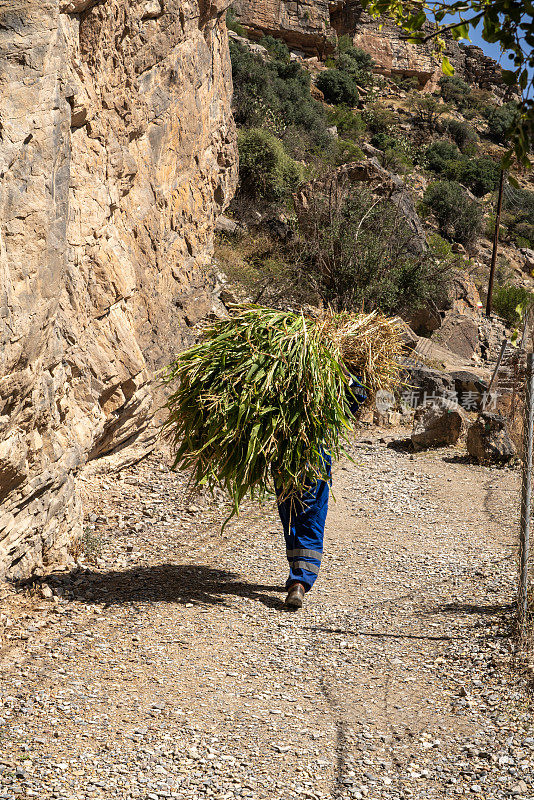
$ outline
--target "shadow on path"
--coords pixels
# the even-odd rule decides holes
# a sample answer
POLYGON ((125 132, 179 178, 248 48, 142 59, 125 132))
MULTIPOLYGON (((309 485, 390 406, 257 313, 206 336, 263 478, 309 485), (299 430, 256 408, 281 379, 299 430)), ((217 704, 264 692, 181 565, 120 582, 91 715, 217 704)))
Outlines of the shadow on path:
POLYGON ((261 602, 268 607, 282 609, 282 600, 265 593, 284 591, 283 587, 248 583, 240 580, 237 574, 225 570, 211 568, 203 565, 183 564, 161 564, 152 566, 141 566, 123 570, 97 571, 75 571, 68 573, 54 573, 46 579, 48 583, 65 591, 76 601, 105 603, 111 605, 136 601, 162 602, 184 604, 227 605, 226 600, 229 596, 242 597, 261 602))
POLYGON ((419 612, 421 615, 444 614, 457 614, 462 615, 466 614, 483 615, 492 615, 509 614, 515 607, 513 603, 493 604, 482 604, 454 602, 442 604, 430 609, 419 612))

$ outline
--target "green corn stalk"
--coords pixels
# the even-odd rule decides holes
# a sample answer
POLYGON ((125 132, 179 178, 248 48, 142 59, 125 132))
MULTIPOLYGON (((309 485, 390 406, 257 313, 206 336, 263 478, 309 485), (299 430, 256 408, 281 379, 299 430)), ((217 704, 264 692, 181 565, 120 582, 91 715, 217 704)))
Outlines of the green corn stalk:
POLYGON ((168 415, 163 425, 174 446, 175 456, 172 468, 188 470, 192 487, 222 488, 231 499, 232 509, 229 519, 239 511, 239 506, 246 495, 261 502, 277 488, 284 500, 305 491, 311 482, 327 478, 323 454, 324 449, 337 459, 344 451, 344 444, 352 426, 346 391, 347 381, 338 346, 322 334, 322 324, 298 314, 257 307, 247 307, 230 319, 218 322, 209 328, 199 343, 179 355, 163 374, 163 382, 173 389, 166 403, 168 415))

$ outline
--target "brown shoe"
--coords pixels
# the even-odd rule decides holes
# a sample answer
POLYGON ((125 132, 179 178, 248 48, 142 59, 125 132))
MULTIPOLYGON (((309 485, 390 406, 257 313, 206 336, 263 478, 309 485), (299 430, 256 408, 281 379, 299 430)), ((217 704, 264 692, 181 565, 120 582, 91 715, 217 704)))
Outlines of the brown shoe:
POLYGON ((302 607, 305 593, 304 585, 298 582, 296 582, 291 585, 287 596, 284 604, 288 607, 297 609, 302 607))

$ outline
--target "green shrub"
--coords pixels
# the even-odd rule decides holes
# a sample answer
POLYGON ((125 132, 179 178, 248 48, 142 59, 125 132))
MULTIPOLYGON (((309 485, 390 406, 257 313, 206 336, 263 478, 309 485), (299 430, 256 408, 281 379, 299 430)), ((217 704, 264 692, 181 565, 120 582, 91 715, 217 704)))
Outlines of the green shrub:
POLYGON ((353 47, 353 42, 351 37, 347 34, 343 34, 337 39, 336 51, 338 55, 353 47))
POLYGON ((414 165, 413 161, 407 153, 401 147, 390 147, 385 149, 383 156, 381 158, 381 162, 383 167, 388 170, 400 174, 406 174, 413 171, 414 165))
POLYGON ((500 172, 500 165, 487 157, 473 159, 461 154, 456 145, 447 140, 436 140, 426 150, 424 156, 424 163, 429 169, 442 175, 450 180, 463 184, 477 196, 482 196, 494 190, 499 182, 500 172))
POLYGON ((339 138, 340 139, 335 140, 333 147, 333 163, 337 166, 354 161, 359 161, 364 159, 365 155, 359 146, 352 141, 339 138))
POLYGON ((531 227, 528 232, 530 235, 529 237, 523 236, 518 233, 517 232, 514 238, 514 242, 517 247, 524 248, 532 248, 534 240, 534 228, 531 227))
POLYGON ((446 120, 446 128, 448 133, 451 137, 462 153, 466 153, 470 155, 474 155, 479 138, 473 127, 466 122, 453 119, 446 120))
POLYGON ((534 192, 526 189, 515 189, 507 185, 504 195, 503 204, 503 220, 508 230, 508 234, 511 240, 519 246, 526 246, 519 243, 519 240, 528 240, 528 247, 534 245, 534 192))
POLYGON ((468 105, 471 92, 471 87, 464 81, 458 77, 454 76, 442 76, 439 82, 442 98, 446 103, 450 103, 461 109, 468 105))
POLYGON ((430 251, 436 258, 443 259, 452 259, 454 256, 451 244, 437 233, 431 231, 427 236, 427 243, 430 251))
POLYGON ((384 198, 377 202, 370 189, 363 187, 333 211, 331 197, 316 197, 307 224, 298 241, 296 258, 302 283, 310 283, 326 304, 341 310, 379 309, 386 313, 397 313, 416 308, 430 301, 441 302, 450 279, 450 270, 428 251, 418 250, 414 245, 414 235, 401 211, 390 201, 384 198))
POLYGON ((409 97, 410 105, 415 114, 415 122, 421 126, 430 130, 434 130, 439 117, 444 113, 450 109, 446 103, 440 102, 439 98, 429 94, 421 95, 414 91, 409 97))
POLYGON ((317 88, 323 93, 326 101, 334 105, 340 104, 352 107, 357 104, 359 97, 358 90, 356 84, 351 76, 341 70, 337 69, 328 69, 320 73, 317 79, 316 84, 317 88))
POLYGON ((495 190, 499 182, 500 174, 500 164, 487 157, 472 159, 463 157, 456 162, 450 165, 450 168, 446 170, 446 176, 451 179, 457 181, 470 189, 475 196, 480 197, 495 190))
POLYGON ((513 238, 518 247, 527 247, 532 248, 534 241, 534 225, 525 222, 516 224, 513 229, 513 238))
POLYGON ((418 79, 416 76, 396 75, 392 75, 391 79, 399 88, 407 92, 419 91, 421 87, 418 79))
POLYGON ((479 115, 486 116, 491 106, 492 107, 496 107, 494 96, 489 90, 472 87, 469 97, 469 108, 473 110, 479 115))
POLYGON ((433 213, 438 222, 440 231, 445 238, 467 245, 472 244, 480 231, 482 223, 482 211, 477 202, 470 199, 461 185, 453 181, 439 181, 429 185, 424 196, 424 206, 433 213))
POLYGON ((373 75, 372 71, 374 64, 372 57, 359 48, 352 46, 346 46, 340 51, 338 47, 338 54, 336 65, 339 70, 349 76, 355 82, 361 86, 365 87, 373 83, 373 75))
POLYGON ((378 103, 375 103, 368 106, 363 113, 363 118, 368 128, 373 134, 384 133, 390 133, 396 129, 398 122, 398 118, 395 112, 378 103))
POLYGON ((403 174, 413 171, 414 163, 419 157, 419 151, 414 146, 410 139, 381 132, 373 135, 370 142, 376 148, 383 151, 381 162, 386 169, 403 174))
POLYGON ((280 136, 288 127, 293 127, 302 131, 311 149, 327 147, 332 138, 327 130, 326 114, 323 106, 310 96, 310 74, 295 63, 287 63, 277 60, 266 62, 238 43, 230 40, 230 49, 234 90, 233 108, 234 116, 238 127, 266 127, 280 136))
POLYGON ((353 111, 345 106, 337 106, 334 108, 328 109, 327 118, 329 125, 336 127, 340 136, 346 139, 350 139, 354 141, 359 141, 362 137, 363 132, 366 130, 366 125, 360 112, 353 111))
POLYGON ((330 167, 337 167, 350 162, 364 160, 365 156, 362 150, 354 141, 349 139, 338 138, 333 140, 329 147, 324 149, 317 155, 312 167, 312 172, 320 174, 330 171, 330 167))
POLYGON ((510 102, 497 107, 491 108, 487 114, 488 134, 491 139, 498 143, 505 145, 508 143, 509 135, 520 114, 517 104, 514 102, 510 102))
POLYGON ((427 147, 424 153, 424 162, 427 167, 433 171, 440 173, 445 172, 450 166, 451 162, 457 161, 460 157, 460 151, 456 145, 448 140, 444 139, 435 141, 427 147))
POLYGON ((226 25, 228 29, 234 32, 238 35, 242 37, 246 37, 247 33, 245 29, 238 21, 232 8, 229 8, 226 15, 226 25))
POLYGON ((302 178, 302 168, 286 152, 281 141, 268 131, 261 129, 245 129, 238 132, 240 192, 245 195, 255 198, 260 198, 270 201, 276 201, 287 197, 290 192, 294 190, 302 178))
POLYGON ((262 37, 258 42, 261 46, 265 47, 271 56, 275 59, 288 64, 290 60, 290 52, 285 42, 270 35, 262 37))
POLYGON ((526 310, 532 307, 534 303, 534 293, 533 293, 522 287, 511 284, 506 284, 499 287, 494 291, 492 301, 493 309, 511 325, 514 326, 519 324, 522 316, 518 306, 526 310))
POLYGON ((384 151, 389 148, 395 147, 398 141, 396 137, 388 133, 384 132, 380 132, 373 134, 369 142, 372 146, 384 151))

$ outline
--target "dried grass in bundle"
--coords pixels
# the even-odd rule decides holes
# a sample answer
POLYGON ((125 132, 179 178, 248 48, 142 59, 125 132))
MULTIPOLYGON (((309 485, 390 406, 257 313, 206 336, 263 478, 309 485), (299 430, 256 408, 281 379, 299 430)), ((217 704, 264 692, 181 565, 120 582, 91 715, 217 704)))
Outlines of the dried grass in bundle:
POLYGON ((165 373, 163 379, 173 390, 166 404, 168 415, 164 427, 176 447, 173 467, 191 470, 191 485, 225 489, 232 501, 232 514, 236 513, 245 495, 261 499, 274 490, 274 483, 283 498, 304 492, 312 480, 327 479, 324 451, 339 458, 352 425, 347 389, 348 381, 347 370, 360 378, 371 394, 379 388, 393 388, 399 381, 399 368, 396 360, 401 348, 397 322, 375 314, 362 315, 330 314, 314 319, 298 314, 254 306, 241 308, 232 318, 211 325, 198 344, 181 354, 165 373))

